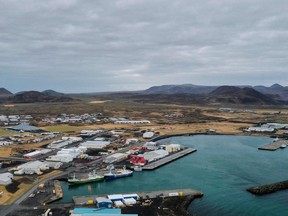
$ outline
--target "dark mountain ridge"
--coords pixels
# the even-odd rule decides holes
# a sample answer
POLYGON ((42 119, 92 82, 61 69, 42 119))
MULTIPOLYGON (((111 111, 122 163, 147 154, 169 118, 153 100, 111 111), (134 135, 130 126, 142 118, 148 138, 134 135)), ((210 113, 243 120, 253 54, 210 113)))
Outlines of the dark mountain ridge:
POLYGON ((185 104, 214 105, 225 105, 223 104, 232 105, 283 105, 288 103, 284 101, 277 99, 277 97, 261 93, 250 87, 223 86, 221 86, 208 93, 204 94, 178 93, 168 94, 154 93, 156 94, 135 94, 130 97, 139 102, 157 103, 180 104, 185 104))
POLYGON ((275 99, 272 97, 259 92, 252 88, 248 87, 240 88, 241 87, 229 86, 222 86, 209 93, 208 99, 210 102, 232 104, 249 104, 268 105, 272 105, 281 104, 284 102, 275 99))
POLYGON ((5 97, 14 95, 13 94, 13 93, 4 88, 0 88, 0 97, 5 97))
MULTIPOLYGON (((198 85, 186 84, 184 85, 171 85, 155 86, 151 87, 146 90, 143 91, 143 94, 177 94, 181 93, 186 94, 208 94, 212 92, 221 86, 204 86, 198 85)), ((288 100, 288 86, 284 87, 278 84, 273 84, 273 85, 269 87, 261 86, 252 86, 246 85, 240 86, 236 86, 234 87, 243 88, 247 87, 253 89, 264 94, 274 95, 276 95, 271 97, 277 97, 280 99, 284 100, 288 100)))
POLYGON ((68 102, 73 100, 72 98, 65 96, 54 96, 43 93, 36 91, 26 91, 28 92, 19 93, 14 96, 9 98, 9 102, 16 103, 26 103, 43 102, 68 102))

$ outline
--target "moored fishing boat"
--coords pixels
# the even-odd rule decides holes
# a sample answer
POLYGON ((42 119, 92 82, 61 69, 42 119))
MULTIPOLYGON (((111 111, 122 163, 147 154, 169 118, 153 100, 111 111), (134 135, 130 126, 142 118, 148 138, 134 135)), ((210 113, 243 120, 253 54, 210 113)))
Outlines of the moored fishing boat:
POLYGON ((81 179, 76 178, 75 174, 75 172, 73 176, 74 177, 68 178, 68 183, 72 185, 83 184, 87 183, 100 181, 104 180, 104 176, 100 175, 97 175, 95 171, 96 170, 92 170, 94 171, 89 173, 87 178, 79 178, 81 179))
POLYGON ((123 169, 119 169, 115 170, 112 172, 112 171, 114 168, 112 165, 109 169, 109 173, 104 174, 105 179, 109 180, 125 177, 132 176, 133 172, 134 171, 128 170, 126 168, 126 166, 123 166, 123 169))

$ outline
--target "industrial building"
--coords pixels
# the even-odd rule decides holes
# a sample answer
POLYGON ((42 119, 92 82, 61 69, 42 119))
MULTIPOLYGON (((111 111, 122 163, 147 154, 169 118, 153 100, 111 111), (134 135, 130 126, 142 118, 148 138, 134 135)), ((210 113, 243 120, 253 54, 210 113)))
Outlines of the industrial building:
POLYGON ((11 184, 13 179, 13 174, 12 174, 8 172, 0 174, 0 185, 4 185, 5 186, 11 184))
POLYGON ((252 132, 267 133, 272 133, 276 132, 276 129, 275 128, 263 127, 250 127, 244 131, 248 132, 252 132))
POLYGON ((152 138, 154 136, 154 132, 149 131, 147 132, 146 132, 143 134, 143 138, 148 139, 152 138))
POLYGON ((103 197, 99 197, 95 199, 95 203, 98 208, 112 208, 113 203, 112 202, 110 199, 103 197))
POLYGON ((7 127, 7 129, 20 132, 42 132, 42 130, 40 130, 40 128, 33 126, 32 126, 28 124, 22 124, 12 127, 7 127))
POLYGON ((158 160, 165 157, 169 155, 169 152, 163 149, 160 149, 158 150, 146 152, 143 154, 134 155, 130 155, 130 163, 136 165, 144 165, 150 162, 152 162, 156 160, 158 160))
POLYGON ((104 159, 104 163, 114 163, 125 159, 129 156, 127 154, 121 153, 115 153, 115 154, 108 156, 104 159))
POLYGON ((169 152, 170 153, 172 153, 177 152, 181 150, 181 145, 179 144, 171 144, 167 145, 161 145, 161 148, 169 152))
POLYGON ((103 132, 103 130, 82 130, 80 136, 83 137, 88 137, 93 136, 99 133, 103 132))
POLYGON ((87 141, 80 144, 80 146, 86 147, 88 149, 102 149, 109 145, 110 143, 110 141, 99 141, 95 140, 93 141, 87 141))
POLYGON ((86 152, 87 148, 82 146, 83 147, 73 148, 61 149, 61 151, 58 151, 56 155, 53 155, 46 159, 48 161, 55 161, 68 163, 74 161, 72 160, 78 157, 82 154, 86 152))
POLYGON ((113 122, 115 123, 113 124, 150 124, 151 122, 147 120, 118 120, 113 122))
POLYGON ((143 145, 143 149, 151 150, 155 150, 158 149, 159 145, 157 142, 147 142, 143 145))
POLYGON ((39 156, 44 155, 52 151, 49 149, 43 149, 41 150, 37 150, 23 155, 23 157, 29 159, 34 158, 39 156))
POLYGON ((41 171, 49 169, 49 167, 44 163, 40 161, 33 161, 20 165, 15 169, 18 170, 13 173, 16 175, 20 175, 27 174, 31 175, 37 173, 35 174, 39 174, 43 173, 41 171))
POLYGON ((54 141, 47 146, 49 148, 51 148, 56 149, 61 148, 73 143, 82 141, 83 139, 80 137, 63 137, 61 138, 63 139, 54 141))
POLYGON ((129 144, 138 142, 138 139, 134 138, 130 138, 126 140, 125 144, 128 145, 129 144))

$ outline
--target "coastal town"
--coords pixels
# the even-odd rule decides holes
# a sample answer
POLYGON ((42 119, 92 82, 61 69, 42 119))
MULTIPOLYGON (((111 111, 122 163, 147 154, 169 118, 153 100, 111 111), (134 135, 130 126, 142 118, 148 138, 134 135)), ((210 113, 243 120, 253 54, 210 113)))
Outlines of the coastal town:
MULTIPOLYGON (((65 194, 62 189, 63 182, 71 186, 97 184, 104 182, 108 184, 121 178, 132 178, 137 172, 149 172, 193 153, 197 154, 197 149, 183 146, 178 143, 167 143, 160 141, 171 136, 188 136, 200 134, 216 135, 233 133, 218 131, 213 128, 206 128, 202 131, 185 131, 173 133, 172 126, 166 126, 155 124, 152 120, 134 119, 123 117, 113 117, 105 116, 101 113, 90 114, 86 113, 81 115, 63 114, 41 118, 31 115, 16 115, 10 116, 0 115, 0 121, 4 135, 0 137, 1 164, 0 183, 1 192, 0 203, 8 205, 3 211, 7 215, 31 215, 31 211, 35 211, 35 215, 87 215, 92 213, 97 214, 145 215, 143 212, 153 209, 153 202, 159 202, 159 200, 179 199, 189 203, 194 199, 203 196, 205 192, 199 191, 192 188, 173 188, 169 190, 155 191, 127 191, 121 194, 99 194, 83 196, 74 196, 66 205, 59 203, 65 194), (33 206, 33 210, 29 209, 30 213, 24 214, 27 206, 33 206), (19 205, 18 210, 12 209, 15 204, 19 205), (38 119, 36 125, 34 119, 38 119), (57 130, 46 130, 52 128, 57 130)), ((282 123, 269 122, 257 124, 248 124, 244 127, 239 127, 235 130, 234 134, 269 136, 274 137, 274 141, 265 146, 258 148, 264 150, 276 150, 287 146, 288 124, 282 123)), ((219 108, 216 113, 224 115, 236 115, 240 113, 227 108, 219 108)), ((172 118, 183 119, 185 115, 165 114, 163 116, 168 122, 172 118)), ((247 115, 259 112, 258 110, 239 112, 247 115)), ((166 207, 160 211, 165 214, 166 207)), ((185 212, 185 208, 181 210, 185 212)))

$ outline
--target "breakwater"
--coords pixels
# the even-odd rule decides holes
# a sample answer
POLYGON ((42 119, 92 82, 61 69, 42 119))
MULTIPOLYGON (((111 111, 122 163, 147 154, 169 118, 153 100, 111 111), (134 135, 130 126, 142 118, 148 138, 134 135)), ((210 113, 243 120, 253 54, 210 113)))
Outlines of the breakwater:
POLYGON ((288 189, 288 180, 279 182, 276 183, 268 184, 260 186, 252 187, 247 189, 247 191, 253 194, 258 195, 263 195, 273 193, 282 190, 288 189))

